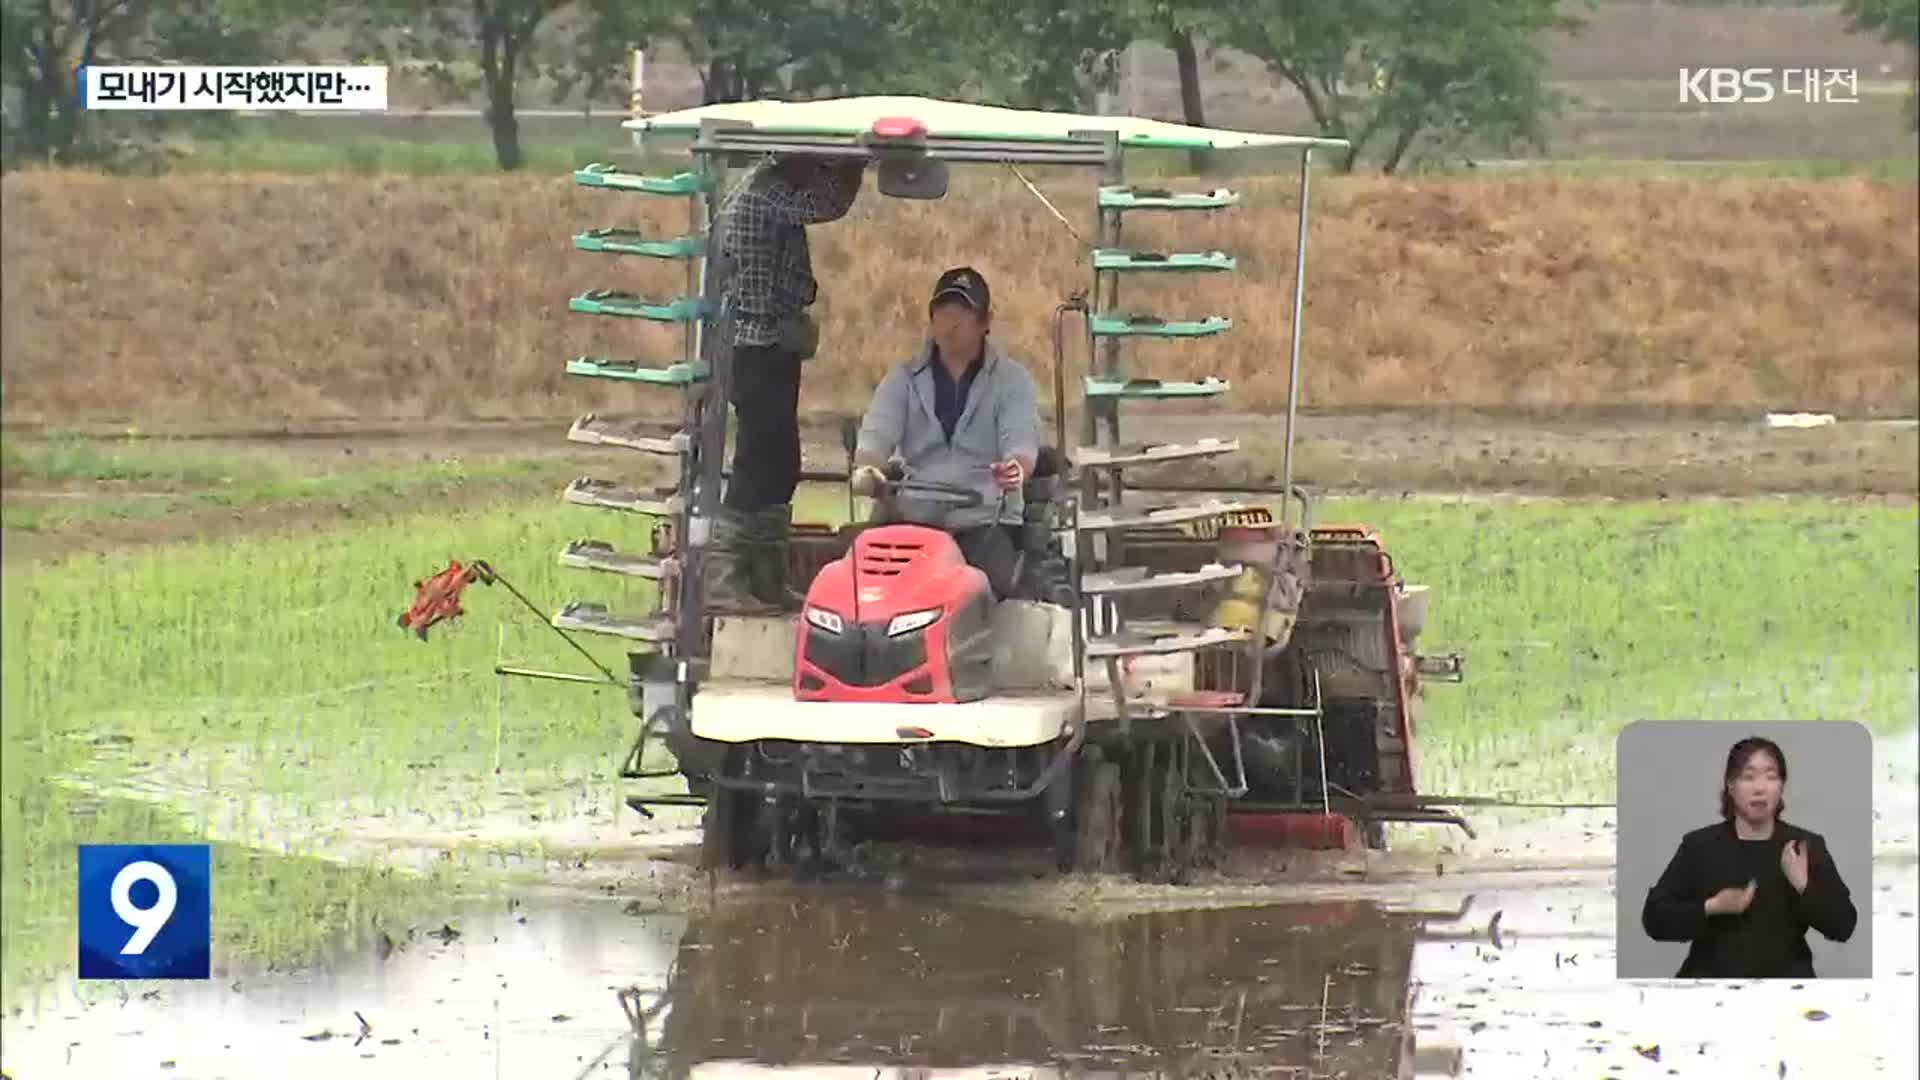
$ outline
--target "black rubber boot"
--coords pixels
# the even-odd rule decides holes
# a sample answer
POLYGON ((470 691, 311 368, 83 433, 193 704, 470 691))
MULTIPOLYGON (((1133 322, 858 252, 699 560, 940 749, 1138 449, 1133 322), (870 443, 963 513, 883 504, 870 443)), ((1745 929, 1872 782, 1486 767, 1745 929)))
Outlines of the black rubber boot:
POLYGON ((718 614, 750 615, 775 613, 778 609, 757 597, 752 569, 759 553, 754 542, 755 519, 734 509, 722 506, 716 515, 712 543, 704 555, 704 580, 707 612, 718 614))
POLYGON ((790 588, 790 574, 792 511, 790 503, 765 508, 754 517, 750 545, 752 553, 747 567, 751 582, 752 595, 760 602, 777 607, 784 611, 797 611, 804 605, 805 595, 790 588))

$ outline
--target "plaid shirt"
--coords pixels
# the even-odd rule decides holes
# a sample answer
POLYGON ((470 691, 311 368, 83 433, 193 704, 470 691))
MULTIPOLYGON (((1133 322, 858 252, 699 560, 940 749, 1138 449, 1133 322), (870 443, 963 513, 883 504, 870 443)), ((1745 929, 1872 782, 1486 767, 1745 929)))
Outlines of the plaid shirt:
POLYGON ((798 189, 767 165, 755 166, 725 200, 718 224, 721 254, 732 268, 724 305, 733 322, 732 342, 736 345, 769 345, 777 342, 779 325, 815 301, 817 293, 805 226, 835 220, 847 214, 861 187, 865 165, 828 170, 817 189, 798 189))

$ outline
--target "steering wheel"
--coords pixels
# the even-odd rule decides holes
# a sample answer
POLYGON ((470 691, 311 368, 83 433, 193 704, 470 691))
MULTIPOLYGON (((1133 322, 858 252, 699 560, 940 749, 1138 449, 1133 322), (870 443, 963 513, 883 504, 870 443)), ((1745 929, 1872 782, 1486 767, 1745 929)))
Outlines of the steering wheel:
POLYGON ((895 503, 904 498, 946 509, 967 509, 984 505, 984 497, 976 490, 960 485, 939 481, 907 477, 901 464, 896 459, 881 470, 881 486, 872 494, 879 503, 895 503))
POLYGON ((963 509, 978 507, 984 504, 984 499, 978 491, 962 486, 938 481, 888 476, 885 497, 892 499, 906 497, 950 508, 963 509))

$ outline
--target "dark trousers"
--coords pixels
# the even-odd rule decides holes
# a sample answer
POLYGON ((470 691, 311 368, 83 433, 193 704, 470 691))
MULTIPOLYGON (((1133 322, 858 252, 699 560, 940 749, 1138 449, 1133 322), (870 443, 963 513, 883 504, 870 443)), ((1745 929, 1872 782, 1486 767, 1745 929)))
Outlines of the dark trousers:
POLYGON ((802 365, 796 353, 769 346, 737 346, 733 352, 731 399, 737 425, 730 481, 723 501, 728 508, 752 514, 771 506, 790 504, 800 476, 801 456, 797 411, 802 365))
POLYGON ((1020 568, 1019 552, 1014 527, 1006 525, 986 525, 952 532, 966 562, 985 573, 997 601, 1006 599, 1013 593, 1020 568))

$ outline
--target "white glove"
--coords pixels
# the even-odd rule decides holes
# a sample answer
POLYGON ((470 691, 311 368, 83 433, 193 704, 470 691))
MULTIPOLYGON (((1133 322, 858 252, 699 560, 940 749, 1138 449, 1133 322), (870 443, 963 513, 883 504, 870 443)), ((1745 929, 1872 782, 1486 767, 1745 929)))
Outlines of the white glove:
POLYGON ((869 465, 863 465, 855 468, 851 476, 852 490, 857 494, 870 496, 876 494, 886 486, 886 478, 884 472, 879 468, 869 465))

